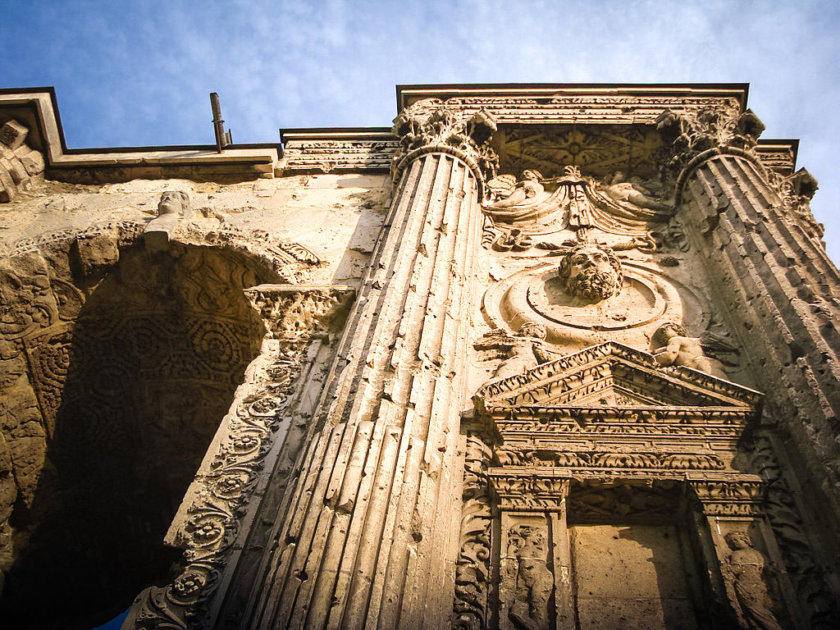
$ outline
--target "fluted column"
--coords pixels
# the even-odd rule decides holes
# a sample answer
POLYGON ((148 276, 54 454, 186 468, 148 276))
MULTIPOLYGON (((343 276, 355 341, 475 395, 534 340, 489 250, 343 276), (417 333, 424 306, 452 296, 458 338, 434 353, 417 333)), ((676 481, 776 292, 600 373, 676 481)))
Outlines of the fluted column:
MULTIPOLYGON (((753 368, 759 386, 767 395, 765 418, 777 421, 794 468, 788 472, 793 496, 805 497, 798 505, 821 506, 808 517, 816 520, 815 532, 821 533, 821 552, 810 552, 816 573, 823 586, 836 592, 840 550, 835 533, 840 525, 840 357, 840 274, 826 255, 807 202, 817 183, 803 170, 787 179, 765 171, 751 149, 764 126, 749 111, 736 120, 679 121, 681 133, 674 139, 682 165, 678 193, 682 197, 681 218, 706 261, 718 303, 722 304, 753 368)), ((782 549, 791 553, 808 555, 808 542, 803 538, 792 543, 799 549, 782 549)), ((815 597, 801 590, 803 609, 814 608, 815 597)), ((664 120, 666 127, 675 128, 675 121, 664 120)))
POLYGON ((286 510, 277 517, 276 548, 266 563, 261 593, 256 596, 246 627, 345 628, 443 627, 451 610, 460 508, 452 488, 460 414, 466 404, 464 383, 469 314, 476 298, 471 275, 480 235, 479 198, 483 169, 492 158, 484 145, 495 125, 481 113, 466 121, 437 102, 422 102, 399 114, 395 129, 401 137, 402 151, 395 162, 395 190, 386 225, 378 241, 317 417, 320 429, 307 452, 286 510))

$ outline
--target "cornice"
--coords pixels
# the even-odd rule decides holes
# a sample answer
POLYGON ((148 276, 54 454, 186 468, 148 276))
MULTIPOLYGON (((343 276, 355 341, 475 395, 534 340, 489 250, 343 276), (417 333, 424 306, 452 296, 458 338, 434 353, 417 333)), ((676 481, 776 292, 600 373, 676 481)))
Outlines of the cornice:
MULTIPOLYGON (((214 145, 169 146, 68 149, 66 143, 54 88, 50 87, 0 89, 0 117, 7 118, 10 112, 15 116, 23 115, 31 125, 28 141, 43 152, 49 169, 57 170, 122 168, 127 169, 153 169, 160 176, 166 176, 166 169, 187 167, 204 168, 213 171, 237 172, 258 174, 272 172, 279 157, 280 145, 231 145, 219 153, 214 145)), ((138 171, 137 177, 143 176, 143 172, 138 171)))
POLYGON ((609 84, 490 84, 486 85, 397 85, 397 101, 398 111, 422 99, 433 98, 439 99, 467 114, 483 109, 496 119, 499 124, 651 124, 665 111, 691 112, 710 107, 723 109, 733 116, 746 108, 748 84, 645 84, 631 85, 609 84))
MULTIPOLYGON (((76 172, 99 173, 107 180, 109 171, 123 170, 122 177, 208 176, 225 173, 254 177, 264 173, 387 172, 400 141, 389 127, 280 129, 281 143, 231 145, 218 153, 213 145, 86 148, 67 149, 55 91, 52 87, 0 88, 0 120, 17 116, 30 127, 29 142, 44 153, 48 168, 56 176, 76 172)), ((744 111, 747 102, 748 84, 474 84, 400 85, 396 87, 398 108, 424 98, 439 98, 463 115, 470 115, 484 108, 503 129, 519 125, 612 124, 653 124, 658 116, 667 109, 678 113, 716 105, 732 111, 744 111)), ((794 171, 798 140, 760 140, 755 150, 764 167, 787 174, 794 171)))

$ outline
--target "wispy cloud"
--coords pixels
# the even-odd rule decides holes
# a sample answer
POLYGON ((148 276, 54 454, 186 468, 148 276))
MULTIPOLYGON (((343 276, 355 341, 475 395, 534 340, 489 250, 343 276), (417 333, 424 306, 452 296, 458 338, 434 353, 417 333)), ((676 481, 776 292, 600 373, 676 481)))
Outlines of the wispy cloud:
POLYGON ((643 0, 585 2, 474 0, 436 0, 431 2, 242 0, 238 2, 15 2, 5 1, 6 14, 15 16, 0 23, 0 76, 6 86, 56 85, 69 144, 73 147, 211 142, 208 92, 220 92, 225 118, 237 141, 274 141, 277 127, 387 125, 395 114, 394 85, 398 83, 489 82, 751 82, 750 104, 767 125, 769 137, 800 137, 800 161, 823 182, 813 210, 826 225, 834 259, 840 258, 840 176, 832 158, 840 137, 840 73, 836 61, 840 56, 840 4, 829 0, 804 2, 707 0, 696 3, 643 0))

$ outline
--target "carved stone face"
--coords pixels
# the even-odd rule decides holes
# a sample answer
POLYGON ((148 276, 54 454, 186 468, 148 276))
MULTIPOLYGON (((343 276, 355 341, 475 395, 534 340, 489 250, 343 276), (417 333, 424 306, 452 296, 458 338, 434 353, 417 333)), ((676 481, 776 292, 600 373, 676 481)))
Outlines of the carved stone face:
POLYGON ((745 532, 731 532, 725 535, 725 539, 732 549, 736 550, 741 549, 747 549, 751 547, 751 543, 749 535, 745 532))
POLYGON ((158 206, 158 213, 160 216, 170 214, 183 214, 189 207, 189 198, 187 194, 180 191, 167 191, 162 193, 158 206))
POLYGON ((565 289, 570 295, 591 301, 600 301, 617 294, 621 287, 622 273, 620 262, 611 251, 596 245, 583 244, 576 247, 566 255, 560 265, 559 273, 564 282, 565 289))
POLYGON ((666 322, 659 327, 653 334, 652 340, 654 347, 661 347, 667 345, 670 339, 674 337, 685 337, 687 333, 681 325, 671 322, 666 322))

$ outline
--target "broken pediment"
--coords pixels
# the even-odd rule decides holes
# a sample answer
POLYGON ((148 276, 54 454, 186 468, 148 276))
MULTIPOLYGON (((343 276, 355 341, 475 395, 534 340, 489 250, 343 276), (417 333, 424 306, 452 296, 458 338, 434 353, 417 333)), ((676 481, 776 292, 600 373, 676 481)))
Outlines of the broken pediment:
POLYGON ((710 421, 738 418, 743 422, 758 416, 762 395, 756 391, 692 369, 680 366, 661 367, 651 354, 614 342, 606 342, 542 364, 516 375, 494 380, 483 386, 474 398, 478 413, 500 419, 509 418, 575 419, 583 423, 590 419, 624 419, 636 421, 647 418, 689 423, 704 418, 710 421))

